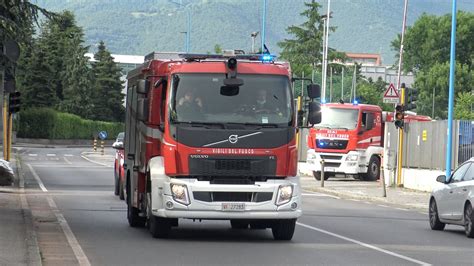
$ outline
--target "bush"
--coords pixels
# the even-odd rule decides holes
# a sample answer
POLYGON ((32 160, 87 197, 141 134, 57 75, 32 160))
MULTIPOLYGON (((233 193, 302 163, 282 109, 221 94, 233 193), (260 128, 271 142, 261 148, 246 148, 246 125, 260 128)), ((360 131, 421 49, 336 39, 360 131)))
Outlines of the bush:
POLYGON ((33 138, 56 139, 90 139, 100 131, 106 131, 108 134, 108 139, 113 139, 120 132, 124 131, 124 124, 120 123, 86 120, 76 115, 65 113, 61 113, 49 108, 32 108, 20 112, 16 122, 17 136, 21 138, 33 138))

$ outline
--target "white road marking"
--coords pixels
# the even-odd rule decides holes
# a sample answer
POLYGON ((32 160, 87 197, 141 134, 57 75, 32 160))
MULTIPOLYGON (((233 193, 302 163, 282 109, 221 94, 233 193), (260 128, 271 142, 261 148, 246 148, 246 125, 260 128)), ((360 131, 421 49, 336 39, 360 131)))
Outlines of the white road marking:
POLYGON ((428 215, 428 213, 426 212, 419 212, 419 213, 424 215, 428 215))
POLYGON ((302 193, 303 196, 307 196, 322 197, 328 197, 336 199, 340 199, 340 197, 335 196, 327 194, 319 193, 321 194, 313 193, 302 193))
POLYGON ((90 159, 83 155, 81 155, 82 158, 86 160, 95 164, 101 165, 107 167, 113 167, 113 166, 98 162, 90 159))
POLYGON ((52 157, 56 156, 56 154, 48 154, 45 156, 52 157))
POLYGON ((354 199, 348 199, 349 201, 360 202, 360 200, 354 199))
POLYGON ((36 181, 38 182, 38 184, 43 192, 47 192, 48 191, 39 177, 33 168, 30 164, 27 164, 27 165, 29 168, 36 181))
MULTIPOLYGON (((49 205, 56 217, 60 225, 60 226, 64 233, 69 244, 72 249, 74 254, 75 254, 76 258, 81 266, 89 266, 91 265, 87 257, 68 224, 65 218, 61 213, 58 208, 51 195, 47 194, 47 200, 49 205)), ((37 181, 44 193, 48 191, 38 175, 30 164, 28 164, 29 169, 37 181)))
POLYGON ((390 206, 378 204, 377 206, 381 207, 390 208, 390 206))
POLYGON ((28 154, 28 156, 32 157, 36 157, 38 155, 36 154, 28 154))
POLYGON ((75 155, 70 154, 66 154, 63 156, 68 157, 73 157, 75 155))
POLYGON ((395 209, 403 211, 410 211, 408 209, 400 208, 393 208, 395 209))
POLYGON ((431 265, 431 264, 411 258, 397 253, 380 248, 357 240, 350 238, 334 233, 318 228, 308 225, 297 222, 296 224, 303 227, 322 233, 350 242, 357 244, 370 249, 396 257, 421 265, 431 265))
POLYGON ((69 165, 73 165, 72 164, 66 157, 63 157, 64 161, 69 165))

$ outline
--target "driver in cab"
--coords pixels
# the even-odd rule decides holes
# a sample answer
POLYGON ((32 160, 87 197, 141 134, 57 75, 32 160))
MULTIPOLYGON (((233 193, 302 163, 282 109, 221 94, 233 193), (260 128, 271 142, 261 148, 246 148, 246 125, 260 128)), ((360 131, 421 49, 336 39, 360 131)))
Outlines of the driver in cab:
POLYGON ((258 89, 257 92, 254 104, 253 104, 252 108, 255 113, 274 113, 278 114, 280 113, 279 109, 269 102, 267 90, 263 89, 258 89))

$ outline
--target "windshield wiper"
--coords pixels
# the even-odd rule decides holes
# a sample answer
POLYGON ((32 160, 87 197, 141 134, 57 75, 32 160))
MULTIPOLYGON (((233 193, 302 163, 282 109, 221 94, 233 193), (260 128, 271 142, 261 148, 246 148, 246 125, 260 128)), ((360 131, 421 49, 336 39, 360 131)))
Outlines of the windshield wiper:
POLYGON ((187 121, 174 121, 175 124, 179 124, 188 125, 192 127, 202 127, 211 128, 208 126, 220 126, 220 127, 225 129, 226 128, 225 123, 213 122, 205 122, 187 121))
POLYGON ((278 128, 279 126, 278 124, 274 123, 233 123, 231 124, 250 126, 259 126, 261 128, 278 128))

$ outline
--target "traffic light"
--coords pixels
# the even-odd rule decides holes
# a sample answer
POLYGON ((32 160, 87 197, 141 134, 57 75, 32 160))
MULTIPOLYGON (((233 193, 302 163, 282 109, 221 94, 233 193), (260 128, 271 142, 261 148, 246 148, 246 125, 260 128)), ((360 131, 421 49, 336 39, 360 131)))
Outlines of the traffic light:
POLYGON ((403 129, 404 123, 404 106, 399 104, 398 104, 395 109, 395 112, 394 123, 397 129, 398 128, 403 129))
POLYGON ((408 88, 406 89, 405 90, 405 110, 412 110, 416 109, 416 103, 418 95, 418 90, 413 88, 408 88))
POLYGON ((20 99, 21 93, 18 91, 14 92, 9 94, 9 111, 10 113, 14 113, 19 112, 20 108, 20 103, 21 105, 20 99))

